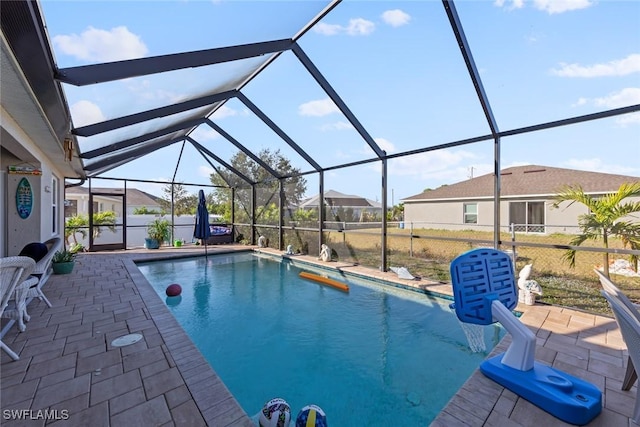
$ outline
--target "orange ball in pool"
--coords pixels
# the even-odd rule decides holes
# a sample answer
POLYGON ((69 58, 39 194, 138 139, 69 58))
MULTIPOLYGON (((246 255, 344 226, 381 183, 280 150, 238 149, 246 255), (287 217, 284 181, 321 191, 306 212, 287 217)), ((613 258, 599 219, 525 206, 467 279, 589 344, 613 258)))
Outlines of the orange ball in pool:
POLYGON ((169 285, 166 289, 166 295, 171 297, 174 296, 178 296, 181 294, 182 290, 181 286, 178 284, 173 284, 169 285))

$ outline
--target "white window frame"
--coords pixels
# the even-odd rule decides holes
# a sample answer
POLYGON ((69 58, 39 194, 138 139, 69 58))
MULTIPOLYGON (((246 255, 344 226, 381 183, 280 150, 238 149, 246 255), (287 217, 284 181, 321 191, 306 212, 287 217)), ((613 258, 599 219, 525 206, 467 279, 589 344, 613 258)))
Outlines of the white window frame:
POLYGON ((466 224, 478 224, 478 203, 463 203, 463 223, 466 224), (467 206, 473 206, 475 207, 475 211, 474 213, 470 212, 467 212, 467 206), (467 216, 470 215, 475 215, 475 221, 467 221, 467 216))
POLYGON ((60 181, 59 178, 52 174, 51 189, 51 195, 52 231, 52 235, 57 235, 59 232, 59 220, 60 216, 59 207, 59 195, 60 189, 59 185, 60 181))

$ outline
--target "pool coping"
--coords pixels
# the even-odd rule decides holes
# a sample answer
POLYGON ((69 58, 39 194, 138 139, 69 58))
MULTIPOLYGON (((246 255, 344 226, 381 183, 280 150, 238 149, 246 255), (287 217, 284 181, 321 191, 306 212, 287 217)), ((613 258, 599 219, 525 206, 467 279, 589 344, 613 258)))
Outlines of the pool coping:
MULTIPOLYGON (((205 256, 203 255, 180 255, 176 256, 159 257, 152 259, 124 259, 124 265, 138 289, 147 306, 150 315, 157 325, 158 330, 164 341, 194 400, 200 409, 202 415, 207 424, 213 426, 221 425, 228 426, 254 426, 249 416, 218 376, 215 370, 205 358, 158 294, 139 269, 137 264, 141 262, 156 262, 205 256)), ((227 253, 238 253, 243 252, 237 250, 217 251, 213 256, 221 255, 227 253)))

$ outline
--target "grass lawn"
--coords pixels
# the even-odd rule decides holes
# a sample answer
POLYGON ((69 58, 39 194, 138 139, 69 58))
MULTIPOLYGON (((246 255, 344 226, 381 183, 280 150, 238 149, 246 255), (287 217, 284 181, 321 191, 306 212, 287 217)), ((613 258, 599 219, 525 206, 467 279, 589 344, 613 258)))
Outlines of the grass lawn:
MULTIPOLYGON (((563 258, 566 250, 551 248, 529 247, 517 247, 516 274, 526 264, 533 263, 533 269, 530 279, 538 281, 543 290, 543 295, 538 297, 539 302, 583 310, 588 312, 612 315, 606 301, 600 294, 601 287, 593 269, 603 264, 603 254, 591 252, 578 252, 575 268, 571 268, 563 258)), ((421 237, 409 239, 409 230, 392 229, 388 238, 388 266, 404 266, 414 275, 428 279, 444 282, 450 282, 449 267, 451 260, 461 253, 478 246, 492 246, 493 233, 464 230, 456 231, 425 229, 413 230, 413 234, 421 237), (452 241, 447 238, 469 239, 469 241, 452 241)), ((342 261, 353 262, 367 267, 380 268, 381 262, 381 253, 379 229, 345 233, 331 232, 326 234, 328 244, 342 261)), ((640 277, 628 277, 620 275, 611 275, 612 280, 633 302, 640 302, 640 277)), ((518 243, 540 243, 554 245, 567 245, 572 236, 559 234, 545 235, 524 234, 515 236, 518 243)), ((614 241, 609 243, 611 248, 623 248, 620 242, 614 241)), ((503 241, 510 242, 511 236, 506 233, 502 236, 503 241)), ((611 254, 610 261, 624 256, 611 254)), ((506 245, 501 249, 510 249, 506 245)))

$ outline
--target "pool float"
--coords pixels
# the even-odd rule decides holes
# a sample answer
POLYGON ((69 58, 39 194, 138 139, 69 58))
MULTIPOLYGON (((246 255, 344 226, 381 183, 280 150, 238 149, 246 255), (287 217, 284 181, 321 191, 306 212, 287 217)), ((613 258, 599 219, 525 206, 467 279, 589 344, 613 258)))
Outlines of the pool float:
POLYGON ((302 272, 298 275, 303 278, 315 281, 319 283, 327 285, 346 292, 349 292, 349 286, 345 284, 326 277, 321 276, 314 274, 306 272, 302 272))

